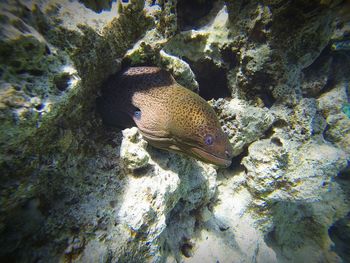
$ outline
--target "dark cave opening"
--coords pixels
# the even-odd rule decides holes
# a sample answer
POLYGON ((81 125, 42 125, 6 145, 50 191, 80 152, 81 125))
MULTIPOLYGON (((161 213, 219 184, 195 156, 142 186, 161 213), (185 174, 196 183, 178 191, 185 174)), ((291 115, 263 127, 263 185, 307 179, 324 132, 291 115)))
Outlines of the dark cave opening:
POLYGON ((220 50, 221 56, 224 61, 224 62, 228 64, 230 69, 234 68, 235 67, 239 64, 239 56, 238 52, 234 52, 231 45, 227 45, 220 50))
MULTIPOLYGON (((85 7, 86 7, 92 10, 97 13, 100 13, 105 10, 111 10, 112 4, 112 3, 116 1, 117 0, 104 0, 100 1, 94 0, 79 0, 79 2, 83 3, 85 7)), ((124 2, 126 1, 121 1, 124 2)))
MULTIPOLYGON (((206 100, 224 98, 231 97, 231 93, 228 87, 227 78, 227 69, 218 67, 212 60, 204 58, 198 61, 194 62, 185 57, 183 58, 189 65, 192 70, 199 85, 199 95, 206 100)), ((122 68, 119 72, 123 71, 130 67, 154 66, 158 66, 150 59, 140 63, 133 65, 130 59, 126 58, 122 62, 122 68)))
POLYGON ((199 95, 207 100, 223 98, 231 96, 228 86, 227 80, 226 69, 218 67, 214 62, 208 59, 201 59, 196 62, 190 64, 193 71, 195 75, 199 85, 199 95))
POLYGON ((198 20, 199 20, 209 14, 209 13, 212 9, 213 8, 216 1, 210 0, 190 0, 192 1, 184 0, 178 0, 176 8, 177 8, 178 26, 180 30, 195 29, 197 29, 198 24, 197 26, 198 20))
MULTIPOLYGON (((331 248, 335 253, 339 255, 344 262, 350 262, 350 211, 343 217, 336 221, 333 225, 329 227, 328 232, 330 238, 334 244, 331 248)), ((338 174, 334 179, 343 190, 346 195, 348 195, 350 187, 350 161, 348 161, 347 166, 342 170, 338 174)))
POLYGON ((245 170, 245 166, 242 163, 242 159, 247 156, 248 156, 248 147, 245 147, 242 152, 238 155, 232 158, 232 162, 228 169, 232 171, 233 170, 238 170, 236 169, 245 170))
POLYGON ((62 73, 60 74, 55 76, 53 80, 53 82, 55 86, 58 90, 62 92, 66 90, 68 88, 70 79, 71 76, 67 73, 62 73))
POLYGON ((332 250, 338 254, 344 261, 345 262, 350 262, 350 242, 349 244, 350 236, 350 228, 349 224, 350 220, 350 211, 345 217, 335 222, 328 230, 329 235, 334 244, 332 248, 332 250))

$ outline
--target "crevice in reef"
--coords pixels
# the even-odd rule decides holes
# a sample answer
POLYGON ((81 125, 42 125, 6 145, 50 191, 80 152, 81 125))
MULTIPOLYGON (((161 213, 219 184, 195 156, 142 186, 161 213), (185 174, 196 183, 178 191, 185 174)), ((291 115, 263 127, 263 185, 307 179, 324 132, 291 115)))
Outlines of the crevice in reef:
POLYGON ((328 87, 333 85, 334 79, 333 81, 332 66, 332 58, 329 47, 326 47, 312 64, 302 70, 302 81, 301 86, 303 97, 312 98, 316 97, 323 91, 328 87))
POLYGON ((192 1, 184 0, 178 0, 176 8, 177 9, 178 25, 180 30, 197 29, 198 27, 198 20, 199 20, 209 14, 210 12, 213 8, 216 1, 210 0, 190 0, 192 1))
POLYGON ((263 72, 255 72, 254 76, 251 79, 251 83, 245 89, 245 91, 246 99, 254 101, 258 98, 263 102, 265 107, 270 108, 277 101, 274 97, 272 93, 272 89, 268 88, 275 85, 270 75, 263 72))
POLYGON ((326 82, 322 88, 318 93, 317 96, 321 95, 333 89, 336 84, 343 80, 349 81, 350 71, 350 67, 344 67, 344 65, 348 65, 350 62, 350 56, 349 56, 342 52, 336 53, 332 53, 330 50, 332 45, 328 45, 321 54, 319 58, 310 66, 303 71, 310 71, 311 66, 316 68, 312 70, 316 70, 315 74, 322 76, 327 75, 326 82), (313 65, 321 62, 319 61, 324 61, 324 63, 328 63, 330 65, 325 65, 330 69, 322 74, 321 70, 325 68, 325 66, 315 66, 313 65), (329 62, 325 61, 328 57, 329 62))
POLYGON ((229 97, 231 96, 229 89, 228 90, 227 75, 226 70, 217 66, 214 62, 208 59, 201 59, 193 63, 189 62, 199 84, 200 89, 198 94, 202 97, 207 100, 214 99, 229 97))
MULTIPOLYGON (((350 262, 350 210, 347 215, 334 223, 328 230, 329 236, 335 245, 331 249, 340 256, 344 262, 350 262)), ((349 196, 350 186, 350 161, 348 161, 347 167, 338 173, 337 177, 335 177, 335 181, 338 183, 345 193, 349 193, 346 195, 349 196)))
POLYGON ((330 237, 334 244, 332 248, 332 250, 338 254, 342 259, 345 262, 350 262, 350 223, 349 225, 350 219, 350 212, 349 212, 346 217, 343 218, 337 221, 329 228, 328 232, 330 237))
POLYGON ((270 108, 273 106, 276 101, 276 99, 272 96, 271 92, 267 91, 265 92, 259 92, 257 93, 257 97, 259 97, 263 102, 265 107, 270 108))
POLYGON ((227 45, 220 50, 222 59, 224 60, 224 62, 228 64, 230 69, 235 68, 239 63, 239 55, 238 53, 233 51, 231 45, 227 45))
MULTIPOLYGON (((27 1, 7 0, 0 3, 0 27, 3 38, 0 42, 0 74, 2 78, 0 94, 0 116, 3 126, 0 135, 0 166, 3 176, 0 182, 0 262, 55 262, 64 261, 97 262, 102 259, 107 262, 170 262, 193 261, 224 262, 234 258, 249 262, 257 259, 261 262, 299 262, 301 258, 311 262, 321 260, 350 262, 350 192, 349 127, 350 25, 340 23, 336 26, 335 3, 328 1, 275 1, 173 0, 93 0, 35 1, 38 5, 30 6, 27 1), (219 117, 222 128, 229 135, 235 156, 230 167, 217 169, 210 165, 148 145, 136 128, 122 130, 104 125, 95 103, 97 97, 104 93, 109 76, 113 78, 130 66, 158 66, 171 73, 180 84, 199 93, 205 100, 218 99, 210 102, 219 117)), ((118 122, 127 116, 109 113, 118 122)), ((194 114, 188 116, 193 122, 197 118, 194 114)), ((141 113, 134 108, 135 118, 141 113)))
POLYGON ((241 153, 237 156, 233 157, 232 162, 228 169, 233 170, 240 169, 244 170, 245 167, 244 166, 242 163, 242 159, 247 156, 248 156, 248 147, 245 147, 242 153, 241 153))
POLYGON ((112 1, 113 2, 117 0, 79 0, 79 2, 83 3, 85 6, 86 7, 92 10, 97 13, 99 13, 105 10, 111 10, 112 5, 112 1))

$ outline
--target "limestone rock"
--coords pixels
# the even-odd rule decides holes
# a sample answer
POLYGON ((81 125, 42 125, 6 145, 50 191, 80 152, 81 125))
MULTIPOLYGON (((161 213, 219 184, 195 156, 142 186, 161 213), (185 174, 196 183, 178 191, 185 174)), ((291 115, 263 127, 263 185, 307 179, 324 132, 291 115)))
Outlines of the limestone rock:
POLYGON ((260 213, 266 214, 265 237, 277 254, 282 253, 284 257, 292 256, 295 260, 307 259, 312 261, 318 258, 327 258, 332 261, 338 260, 336 255, 330 249, 332 243, 328 235, 328 229, 337 218, 345 216, 347 212, 347 204, 342 201, 347 194, 338 183, 333 180, 338 172, 346 168, 347 164, 347 155, 341 150, 327 144, 309 143, 302 146, 292 141, 285 141, 277 145, 270 140, 263 140, 252 144, 249 148, 249 155, 243 159, 243 164, 247 170, 247 184, 251 193, 260 197, 254 202, 260 213), (285 247, 282 252, 278 252, 280 247, 285 247), (303 233, 301 238, 299 233, 303 233), (343 197, 338 199, 339 195, 343 197))
POLYGON ((166 54, 162 49, 160 52, 160 57, 161 63, 165 68, 169 70, 179 83, 183 85, 185 87, 190 89, 194 91, 198 91, 199 90, 198 83, 195 78, 195 76, 189 65, 184 61, 174 56, 173 56, 166 54))
POLYGON ((132 0, 126 1, 89 1, 47 0, 21 1, 7 0, 0 3, 0 116, 1 122, 0 151, 0 262, 207 262, 305 262, 349 262, 349 223, 350 199, 349 170, 350 156, 349 117, 346 110, 349 103, 349 52, 346 48, 349 30, 346 1, 242 1, 177 0, 171 1, 132 0), (170 72, 180 84, 197 92, 213 106, 225 131, 229 134, 236 155, 230 168, 221 169, 185 156, 156 149, 146 143, 136 128, 121 130, 103 126, 95 106, 95 100, 108 76, 126 67, 141 65, 159 66, 170 72))
POLYGON ((233 147, 234 156, 240 155, 249 144, 263 136, 273 123, 275 117, 265 108, 261 108, 249 105, 243 101, 238 99, 232 99, 229 101, 219 100, 215 103, 213 105, 220 114, 224 130, 228 133, 233 147))
MULTIPOLYGON (((129 255, 124 255, 126 260, 132 260, 133 254, 142 257, 151 257, 155 263, 162 260, 162 251, 161 247, 170 246, 174 254, 178 253, 178 248, 182 241, 184 235, 192 236, 195 221, 191 215, 192 211, 200 211, 206 207, 215 196, 217 186, 216 181, 216 171, 211 165, 203 164, 192 159, 182 158, 178 155, 151 149, 149 156, 145 150, 146 143, 139 135, 136 128, 122 131, 124 136, 121 148, 121 157, 128 167, 134 169, 129 173, 125 183, 129 186, 125 188, 124 197, 117 215, 117 219, 120 225, 129 231, 123 234, 125 242, 135 242, 128 250, 129 255), (146 250, 140 255, 138 251, 140 245, 146 250), (147 162, 142 158, 147 154, 147 162), (146 162, 148 167, 143 166, 146 162)), ((119 246, 123 245, 121 240, 119 246)))
POLYGON ((135 128, 124 130, 122 135, 128 139, 122 141, 120 152, 120 156, 123 166, 127 169, 132 170, 139 169, 143 168, 147 166, 149 161, 149 155, 146 150, 147 143, 145 141, 141 140, 136 127, 135 128))
POLYGON ((342 82, 328 92, 322 94, 318 100, 319 107, 327 121, 328 127, 325 134, 326 139, 334 143, 340 148, 344 149, 348 154, 350 151, 350 120, 348 116, 342 111, 342 107, 347 103, 348 99, 347 90, 349 89, 348 82, 342 82))

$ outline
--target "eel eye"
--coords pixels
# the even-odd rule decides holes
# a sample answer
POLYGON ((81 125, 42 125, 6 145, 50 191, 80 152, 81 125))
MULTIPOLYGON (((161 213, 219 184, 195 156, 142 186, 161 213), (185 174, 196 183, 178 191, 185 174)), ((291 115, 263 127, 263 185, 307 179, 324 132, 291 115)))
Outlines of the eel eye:
POLYGON ((206 145, 212 145, 214 141, 213 137, 211 136, 213 135, 208 134, 210 135, 206 135, 205 137, 205 141, 204 139, 206 145))
POLYGON ((140 110, 136 110, 134 113, 134 117, 138 120, 142 119, 141 118, 141 111, 140 110))

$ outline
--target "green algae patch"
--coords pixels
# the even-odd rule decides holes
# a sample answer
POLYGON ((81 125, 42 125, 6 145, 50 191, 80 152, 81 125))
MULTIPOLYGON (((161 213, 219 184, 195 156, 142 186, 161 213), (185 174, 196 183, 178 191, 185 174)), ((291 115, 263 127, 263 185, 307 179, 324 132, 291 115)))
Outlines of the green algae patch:
MULTIPOLYGON (((43 9, 37 6, 29 13, 30 19, 22 19, 20 10, 27 12, 28 8, 20 4, 11 16, 16 16, 30 25, 23 25, 31 31, 22 34, 13 27, 19 24, 2 27, 15 32, 19 37, 3 38, 0 42, 0 70, 1 74, 0 91, 0 120, 2 124, 0 131, 0 168, 3 175, 0 180, 3 189, 0 200, 0 226, 8 224, 11 216, 8 211, 16 211, 31 198, 39 196, 43 197, 40 207, 48 203, 53 204, 60 193, 70 191, 74 195, 91 187, 84 184, 87 176, 94 177, 97 166, 114 168, 110 180, 114 180, 112 193, 117 193, 118 185, 119 167, 116 160, 92 164, 100 161, 99 152, 105 150, 104 145, 113 142, 114 148, 104 155, 108 157, 117 155, 116 143, 111 141, 117 137, 115 133, 106 135, 94 113, 95 98, 102 83, 110 74, 120 69, 121 59, 129 48, 153 25, 153 18, 147 15, 143 8, 144 2, 138 0, 129 2, 101 31, 88 25, 65 27, 60 12, 60 7, 43 9), (75 184, 66 183, 71 180, 77 180, 75 184), (39 27, 37 21, 42 21, 39 27)), ((7 250, 0 252, 0 259, 5 254, 18 249, 18 243, 10 241, 7 250)), ((91 181, 96 183, 96 187, 108 188, 107 183, 102 186, 100 177, 91 181)), ((49 222, 46 227, 57 227, 58 223, 49 222)), ((30 233, 44 239, 46 234, 30 233)), ((21 236, 21 229, 17 229, 18 235, 21 236)), ((69 222, 67 229, 75 223, 69 222)), ((60 235, 65 235, 63 230, 60 235)))

